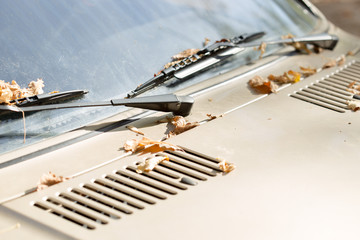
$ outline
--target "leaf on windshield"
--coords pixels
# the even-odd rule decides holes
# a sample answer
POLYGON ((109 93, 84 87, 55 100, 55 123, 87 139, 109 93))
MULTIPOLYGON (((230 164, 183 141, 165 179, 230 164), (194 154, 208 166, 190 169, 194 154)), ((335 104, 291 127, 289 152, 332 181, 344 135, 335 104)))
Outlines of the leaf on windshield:
POLYGON ((256 90, 261 93, 267 94, 270 93, 274 93, 278 89, 278 85, 277 85, 273 82, 263 78, 260 76, 257 75, 248 81, 248 83, 249 85, 256 90))
POLYGON ((265 42, 262 42, 257 49, 256 47, 255 50, 260 51, 260 55, 259 58, 260 60, 265 52, 267 45, 265 42))
POLYGON ((145 159, 145 162, 138 165, 137 168, 136 172, 138 173, 149 172, 153 170, 157 165, 164 161, 169 161, 169 160, 168 156, 150 156, 145 159))
POLYGON ((230 163, 225 160, 222 160, 222 161, 218 163, 218 165, 221 171, 225 172, 223 173, 228 173, 234 170, 237 167, 232 163, 230 163))
POLYGON ((43 94, 44 81, 40 78, 39 77, 36 81, 32 81, 28 84, 28 88, 25 88, 21 89, 21 87, 17 84, 15 80, 11 80, 13 81, 11 83, 0 80, 0 105, 1 103, 10 104, 10 100, 15 100, 20 98, 29 97, 39 94, 43 94))
POLYGON ((130 151, 133 153, 138 153, 142 154, 149 153, 156 153, 166 151, 183 151, 181 148, 175 145, 168 143, 160 141, 157 141, 151 140, 145 137, 144 136, 141 140, 137 140, 135 139, 126 141, 126 142, 123 147, 125 151, 130 151))
POLYGON ((129 125, 127 126, 126 127, 126 128, 135 133, 142 135, 144 135, 144 133, 142 132, 137 128, 133 126, 129 125))
MULTIPOLYGON (((305 53, 310 54, 312 53, 308 48, 306 44, 299 42, 293 42, 291 43, 287 43, 287 45, 291 45, 292 46, 298 51, 303 52, 307 52, 305 53)), ((282 36, 282 39, 285 39, 294 38, 295 36, 291 34, 287 34, 287 35, 282 36)))
POLYGON ((270 74, 268 77, 269 80, 283 84, 288 83, 295 83, 299 81, 300 81, 301 75, 301 74, 295 71, 289 70, 288 72, 284 72, 284 74, 282 75, 277 76, 270 74))
POLYGON ((210 40, 209 38, 205 38, 203 43, 203 47, 204 47, 209 44, 210 40))
POLYGON ((347 104, 349 108, 350 109, 355 112, 359 110, 360 108, 360 102, 355 100, 351 100, 347 101, 347 104))
POLYGON ((172 57, 172 58, 174 61, 179 60, 181 60, 195 54, 200 50, 198 49, 188 49, 186 50, 185 50, 173 56, 172 57))
POLYGON ((69 177, 57 176, 53 173, 50 170, 47 174, 43 174, 43 175, 40 179, 37 185, 37 191, 43 190, 44 189, 48 187, 65 181, 70 179, 69 177))
POLYGON ((300 66, 301 72, 301 74, 305 76, 306 77, 310 76, 316 73, 317 71, 317 69, 309 67, 304 67, 300 66))

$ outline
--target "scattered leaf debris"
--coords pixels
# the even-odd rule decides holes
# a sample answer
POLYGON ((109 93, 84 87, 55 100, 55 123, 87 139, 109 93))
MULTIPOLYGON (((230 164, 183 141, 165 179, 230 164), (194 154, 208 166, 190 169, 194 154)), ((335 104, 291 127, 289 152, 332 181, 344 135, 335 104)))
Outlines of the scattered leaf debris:
MULTIPOLYGON (((291 42, 293 43, 288 43, 288 45, 290 45, 294 47, 297 51, 302 52, 306 52, 307 54, 311 54, 312 52, 308 48, 306 44, 299 42, 291 42)), ((295 36, 291 34, 287 34, 287 35, 282 36, 282 39, 285 39, 294 38, 295 36)))
POLYGON ((39 77, 36 81, 32 81, 28 84, 28 88, 23 88, 23 89, 17 84, 15 80, 11 80, 13 81, 11 83, 0 80, 0 103, 6 104, 10 104, 10 100, 15 100, 21 98, 28 97, 43 93, 44 81, 40 78, 39 77))
POLYGON ((137 168, 136 172, 141 174, 141 173, 145 172, 149 172, 153 170, 157 165, 164 161, 169 161, 169 160, 168 156, 149 156, 151 157, 147 157, 144 162, 138 165, 137 168))
POLYGON ((336 59, 331 59, 327 61, 322 67, 322 69, 332 68, 333 67, 337 66, 337 62, 336 59))
POLYGON ((183 151, 181 148, 175 145, 161 141, 157 141, 151 140, 145 137, 141 138, 143 139, 138 140, 134 139, 126 141, 126 142, 123 147, 125 151, 130 151, 133 153, 138 153, 142 154, 149 153, 156 153, 166 151, 183 151))
POLYGON ((280 84, 291 83, 295 83, 299 81, 300 81, 301 75, 301 74, 295 71, 291 70, 287 71, 289 72, 284 72, 284 74, 282 75, 277 76, 270 74, 268 77, 269 80, 280 83, 280 84))
POLYGON ((348 85, 348 87, 347 91, 351 92, 353 94, 359 95, 360 93, 360 84, 357 84, 357 81, 354 81, 348 85))
POLYGON ((349 108, 350 109, 355 112, 359 110, 360 110, 360 102, 355 100, 350 100, 346 102, 348 103, 347 104, 349 108))
POLYGON ((137 128, 133 126, 129 125, 127 126, 126 127, 126 128, 133 132, 137 134, 144 135, 144 133, 142 132, 137 128))
POLYGON ((309 67, 304 67, 300 66, 301 72, 301 74, 305 76, 306 77, 310 76, 316 73, 317 73, 317 69, 309 67))
POLYGON ((237 167, 232 163, 230 163, 225 160, 222 160, 222 161, 218 163, 218 165, 221 171, 225 172, 223 173, 228 173, 234 170, 237 167))
POLYGON ((53 173, 50 170, 47 174, 43 174, 43 175, 40 179, 37 185, 37 191, 39 191, 45 189, 50 186, 63 182, 70 179, 71 178, 61 176, 57 176, 53 173))
POLYGON ((265 42, 262 42, 257 49, 256 47, 255 50, 260 51, 260 54, 259 59, 262 59, 263 55, 265 52, 267 45, 265 42))
POLYGON ((268 79, 264 79, 263 77, 256 75, 248 81, 248 83, 249 85, 260 93, 268 94, 270 93, 274 93, 277 91, 278 87, 278 85, 268 79))
POLYGON ((174 61, 179 60, 181 60, 195 54, 200 50, 198 49, 187 49, 173 56, 172 57, 172 58, 174 61))

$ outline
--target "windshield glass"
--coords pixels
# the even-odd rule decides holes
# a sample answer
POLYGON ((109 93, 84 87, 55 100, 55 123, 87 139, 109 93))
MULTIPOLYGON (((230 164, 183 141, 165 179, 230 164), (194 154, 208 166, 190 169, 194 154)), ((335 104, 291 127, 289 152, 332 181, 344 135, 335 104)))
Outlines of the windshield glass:
MULTIPOLYGON (((317 22, 316 18, 296 4, 296 1, 284 0, 265 1, 261 0, 242 1, 234 0, 149 0, 145 1, 107 0, 58 1, 46 0, 10 0, 0 2, 0 78, 6 82, 14 80, 22 87, 26 87, 29 82, 41 77, 45 83, 44 92, 76 90, 78 89, 90 91, 80 101, 98 101, 125 97, 127 92, 154 76, 170 60, 172 55, 189 48, 201 48, 205 38, 215 41, 224 38, 231 38, 240 34, 261 31, 267 32, 265 38, 272 38, 291 33, 298 36, 305 35, 312 31, 317 22)), ((26 140, 24 144, 24 126, 22 115, 0 118, 0 154, 79 127, 104 118, 127 109, 123 107, 98 108, 68 109, 37 112, 32 114, 26 114, 26 140)), ((183 83, 159 88, 151 94, 175 91, 217 73, 237 67, 246 58, 240 54, 236 60, 224 65, 183 83)), ((256 58, 250 53, 250 58, 256 58)), ((281 47, 276 45, 273 49, 281 47)))

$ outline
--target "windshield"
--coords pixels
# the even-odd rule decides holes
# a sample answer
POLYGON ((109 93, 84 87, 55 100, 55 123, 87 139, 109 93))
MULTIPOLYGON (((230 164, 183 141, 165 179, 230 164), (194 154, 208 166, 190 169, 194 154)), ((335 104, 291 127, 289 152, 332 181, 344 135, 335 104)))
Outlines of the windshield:
MULTIPOLYGON (((313 30, 318 20, 295 3, 297 1, 283 0, 264 1, 260 0, 198 0, 150 0, 146 1, 106 0, 59 1, 45 0, 10 0, 0 2, 0 78, 6 82, 14 80, 22 87, 26 87, 29 82, 41 77, 45 83, 44 92, 73 90, 78 89, 90 91, 80 101, 97 101, 125 97, 127 92, 154 76, 169 61, 171 56, 185 49, 192 48, 202 48, 205 37, 214 41, 224 38, 230 38, 245 33, 264 31, 268 39, 291 33, 298 36, 306 35, 313 30)), ((106 107, 44 111, 26 115, 26 140, 24 144, 24 125, 22 117, 1 117, 0 122, 0 154, 59 134, 107 117, 127 109, 123 107, 106 107)), ((150 94, 172 92, 205 79, 214 74, 237 67, 246 58, 240 54, 236 60, 182 83, 160 87, 150 94)), ((252 51, 246 59, 256 58, 252 51)), ((273 50, 281 46, 274 46, 273 50)))

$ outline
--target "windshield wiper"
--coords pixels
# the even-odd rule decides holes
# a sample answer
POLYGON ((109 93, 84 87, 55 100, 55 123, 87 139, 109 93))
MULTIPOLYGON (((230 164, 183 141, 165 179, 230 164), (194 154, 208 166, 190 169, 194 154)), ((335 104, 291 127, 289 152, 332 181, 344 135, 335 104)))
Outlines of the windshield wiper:
POLYGON ((134 90, 128 93, 128 98, 132 98, 153 88, 173 78, 180 79, 185 79, 204 70, 209 67, 221 61, 242 51, 246 48, 260 46, 263 42, 267 45, 276 44, 289 44, 297 42, 307 44, 311 44, 321 48, 333 50, 339 40, 337 36, 325 33, 321 34, 305 36, 306 37, 298 37, 283 39, 260 42, 254 40, 259 39, 266 34, 263 32, 256 32, 258 33, 240 35, 231 39, 227 39, 219 41, 200 50, 195 54, 185 58, 169 67, 162 70, 155 76, 139 86, 134 90))
POLYGON ((158 95, 142 97, 130 99, 115 99, 107 101, 95 102, 77 102, 58 104, 53 104, 34 106, 30 106, 22 107, 10 105, 0 105, 0 111, 7 112, 32 112, 48 110, 71 108, 93 107, 114 106, 119 106, 121 105, 129 107, 141 108, 146 109, 167 112, 171 112, 177 115, 185 116, 189 115, 193 104, 195 100, 190 96, 179 96, 172 94, 166 94, 164 95, 158 95))

